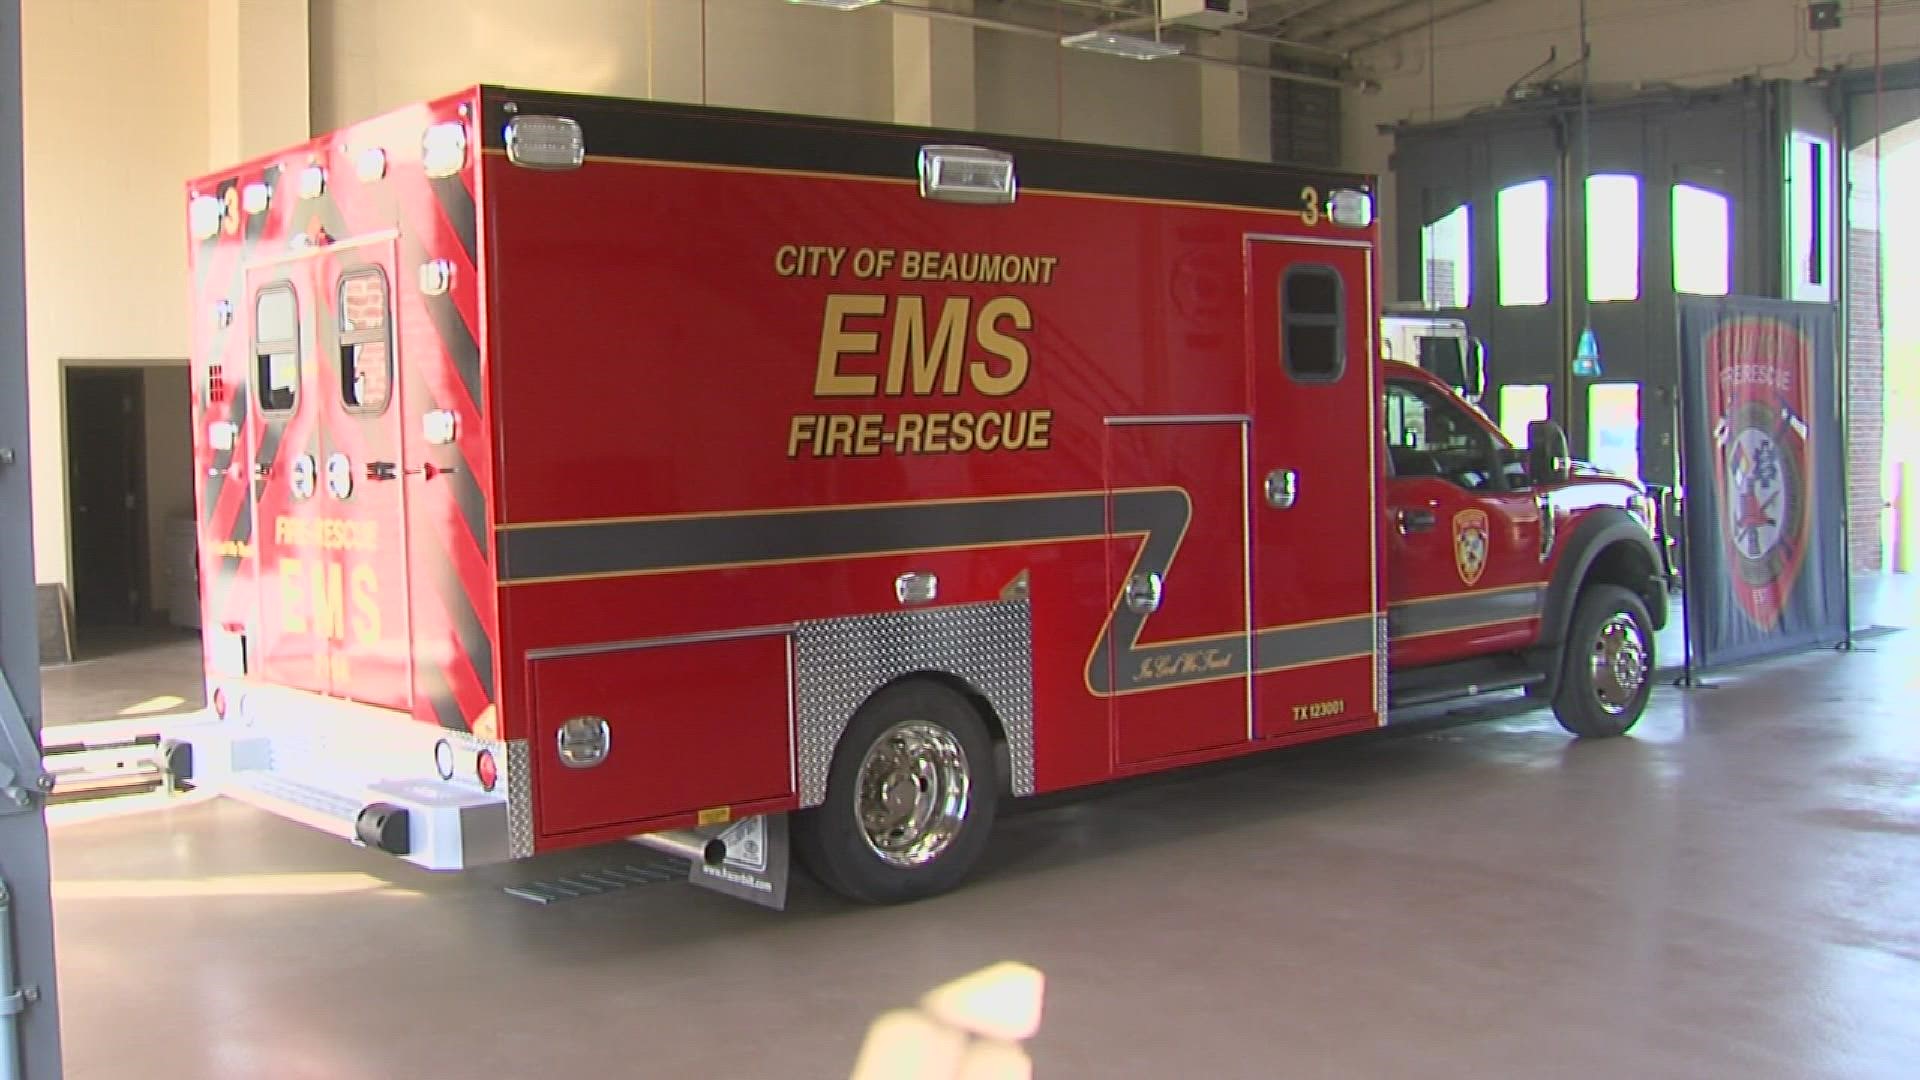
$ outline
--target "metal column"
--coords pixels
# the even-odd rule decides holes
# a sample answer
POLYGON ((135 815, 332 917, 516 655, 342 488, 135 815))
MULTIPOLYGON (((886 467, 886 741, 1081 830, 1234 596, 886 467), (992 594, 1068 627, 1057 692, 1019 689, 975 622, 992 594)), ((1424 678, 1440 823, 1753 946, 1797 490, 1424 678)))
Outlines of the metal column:
POLYGON ((0 677, 0 824, 0 937, 0 1011, 0 1076, 52 1080, 62 1074, 56 1003, 48 850, 38 738, 40 698, 32 542, 24 283, 20 33, 20 0, 0 0, 0 677))

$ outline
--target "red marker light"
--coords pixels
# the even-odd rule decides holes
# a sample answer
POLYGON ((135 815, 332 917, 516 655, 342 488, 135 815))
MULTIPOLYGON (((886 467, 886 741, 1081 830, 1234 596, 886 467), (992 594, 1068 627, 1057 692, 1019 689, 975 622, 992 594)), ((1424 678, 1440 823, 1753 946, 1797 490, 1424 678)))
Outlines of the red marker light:
POLYGON ((217 718, 224 720, 227 714, 227 699, 223 688, 216 688, 212 695, 212 704, 217 718))
POLYGON ((482 750, 477 754, 476 769, 480 783, 484 790, 491 792, 496 786, 499 778, 497 762, 491 752, 486 750, 482 750))

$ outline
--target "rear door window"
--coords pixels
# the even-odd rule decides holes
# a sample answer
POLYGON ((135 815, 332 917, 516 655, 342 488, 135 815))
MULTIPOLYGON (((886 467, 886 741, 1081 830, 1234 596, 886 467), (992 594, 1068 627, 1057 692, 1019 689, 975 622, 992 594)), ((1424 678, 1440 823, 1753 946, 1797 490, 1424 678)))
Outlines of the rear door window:
POLYGON ((262 287, 256 295, 254 324, 256 365, 255 380, 259 407, 266 412, 290 412, 297 403, 300 380, 300 354, 298 300, 292 286, 285 281, 262 287))
POLYGON ((385 412, 391 397, 393 370, 389 294, 386 276, 379 268, 370 267, 344 273, 338 283, 339 338, 339 363, 342 401, 348 411, 369 414, 385 412))

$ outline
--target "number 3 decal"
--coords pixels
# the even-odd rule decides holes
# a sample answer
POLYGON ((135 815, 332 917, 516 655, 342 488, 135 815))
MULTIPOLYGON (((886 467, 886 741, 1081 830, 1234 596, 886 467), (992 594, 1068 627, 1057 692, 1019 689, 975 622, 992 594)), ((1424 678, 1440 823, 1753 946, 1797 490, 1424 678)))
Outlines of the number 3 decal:
POLYGON ((1308 186, 1301 189, 1301 198, 1303 206, 1301 213, 1301 219, 1303 224, 1310 227, 1317 225, 1321 219, 1320 196, 1316 188, 1308 186))

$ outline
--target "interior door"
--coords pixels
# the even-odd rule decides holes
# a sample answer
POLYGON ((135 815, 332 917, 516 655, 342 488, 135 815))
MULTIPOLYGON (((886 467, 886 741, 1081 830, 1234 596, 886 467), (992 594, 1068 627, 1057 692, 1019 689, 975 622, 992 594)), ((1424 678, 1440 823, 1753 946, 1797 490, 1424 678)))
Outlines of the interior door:
POLYGON ((1262 738, 1284 738, 1312 728, 1377 722, 1383 703, 1380 616, 1376 366, 1374 352, 1371 245, 1365 241, 1250 240, 1248 250, 1247 342, 1253 410, 1250 478, 1255 673, 1252 710, 1262 738))
POLYGON ((252 333, 248 393, 253 395, 245 436, 252 501, 254 543, 248 557, 253 559, 259 609, 254 632, 255 673, 269 682, 325 693, 331 682, 329 634, 335 611, 320 555, 327 541, 322 524, 320 430, 325 401, 317 370, 312 260, 294 260, 251 268, 247 274, 252 333))
POLYGON ((94 371, 70 369, 66 379, 70 508, 72 520, 75 615, 81 626, 136 625, 142 621, 146 522, 144 466, 144 380, 141 371, 94 371))
POLYGON ((1125 768, 1248 740, 1246 506, 1241 494, 1245 484, 1245 417, 1145 417, 1108 420, 1106 432, 1109 594, 1115 603, 1103 644, 1105 665, 1095 664, 1091 682, 1111 695, 1116 764, 1125 768))
POLYGON ((1504 458, 1505 445, 1482 418, 1439 389, 1423 382, 1394 379, 1386 383, 1384 415, 1389 461, 1388 492, 1392 661, 1395 666, 1416 666, 1523 647, 1531 642, 1537 628, 1542 575, 1540 514, 1533 492, 1515 485, 1517 473, 1504 458))
POLYGON ((323 552, 326 589, 345 609, 328 629, 332 641, 331 688, 334 695, 397 709, 412 709, 412 681, 405 528, 408 483, 433 481, 430 475, 409 469, 403 453, 404 410, 397 364, 391 286, 395 263, 394 242, 386 239, 339 251, 328 263, 327 292, 331 346, 320 364, 326 421, 323 433, 323 513, 338 541, 323 552))

